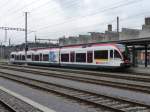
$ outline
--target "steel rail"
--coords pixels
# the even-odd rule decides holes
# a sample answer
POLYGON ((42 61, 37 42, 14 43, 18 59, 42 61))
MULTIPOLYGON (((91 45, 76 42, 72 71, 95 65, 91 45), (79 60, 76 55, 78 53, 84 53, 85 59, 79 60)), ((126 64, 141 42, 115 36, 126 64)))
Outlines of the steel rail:
POLYGON ((95 71, 83 70, 69 69, 65 68, 61 69, 63 68, 53 67, 48 67, 50 68, 45 67, 37 66, 39 67, 35 66, 30 66, 18 65, 14 64, 16 65, 12 64, 14 65, 5 64, 1 64, 4 66, 4 65, 7 66, 13 66, 27 68, 46 70, 54 71, 67 72, 77 73, 83 75, 90 75, 97 76, 102 77, 100 76, 107 77, 120 78, 130 80, 135 80, 139 81, 150 82, 150 74, 146 74, 136 73, 137 74, 133 73, 132 74, 130 73, 120 73, 116 72, 118 73, 111 72, 113 73, 107 72, 95 71))
POLYGON ((110 81, 98 79, 94 79, 82 77, 79 77, 75 75, 69 76, 67 74, 65 75, 61 73, 57 74, 58 73, 50 73, 38 71, 33 70, 29 69, 22 68, 10 67, 3 66, 3 67, 0 66, 2 68, 8 69, 11 70, 19 71, 29 73, 31 73, 35 75, 41 75, 46 76, 59 78, 66 79, 70 80, 83 82, 93 84, 108 86, 119 88, 123 89, 127 89, 129 90, 142 92, 146 93, 150 93, 150 86, 135 84, 131 84, 120 82, 110 81))
POLYGON ((16 110, 7 103, 1 100, 0 99, 0 103, 7 108, 9 108, 7 109, 11 111, 9 112, 18 112, 16 110))
POLYGON ((116 98, 109 96, 95 93, 87 91, 88 90, 83 90, 72 87, 64 86, 47 82, 34 79, 25 77, 12 74, 8 73, 2 73, 4 74, 0 74, 0 78, 1 77, 15 81, 22 83, 26 85, 29 85, 37 88, 40 89, 51 92, 56 93, 60 95, 68 97, 72 99, 74 99, 85 102, 86 103, 96 106, 104 107, 105 108, 111 110, 115 112, 127 112, 132 110, 132 111, 134 110, 135 112, 141 110, 150 110, 150 105, 135 102, 126 100, 120 98, 116 98))

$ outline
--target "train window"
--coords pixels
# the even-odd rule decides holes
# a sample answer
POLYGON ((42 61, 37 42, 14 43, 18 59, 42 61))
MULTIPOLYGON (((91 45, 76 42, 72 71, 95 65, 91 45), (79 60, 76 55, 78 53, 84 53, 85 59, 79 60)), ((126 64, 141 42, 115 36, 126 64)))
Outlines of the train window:
POLYGON ((15 60, 17 60, 17 55, 15 55, 15 60))
POLYGON ((76 53, 76 62, 86 62, 86 53, 76 53))
POLYGON ((88 63, 92 63, 93 61, 93 51, 88 51, 87 54, 87 61, 88 63))
POLYGON ((114 58, 121 58, 121 57, 118 51, 116 49, 114 52, 114 58))
POLYGON ((17 60, 17 55, 15 55, 15 60, 17 60))
POLYGON ((39 61, 39 55, 35 55, 35 61, 39 61))
POLYGON ((22 60, 25 60, 25 55, 22 55, 22 60))
POLYGON ((20 56, 19 54, 19 59, 17 60, 21 60, 22 58, 21 54, 20 56))
POLYGON ((73 62, 75 61, 75 52, 71 52, 70 55, 70 61, 73 62))
POLYGON ((16 60, 19 60, 19 55, 17 55, 16 58, 16 60))
POLYGON ((110 58, 113 58, 113 50, 110 50, 110 58))
POLYGON ((35 55, 32 54, 32 61, 35 61, 35 55))
POLYGON ((49 59, 49 58, 48 54, 43 54, 43 61, 48 61, 49 59))
POLYGON ((14 55, 11 55, 11 58, 14 58, 14 55))
POLYGON ((98 51, 94 51, 94 59, 108 59, 108 50, 100 50, 98 51))
POLYGON ((39 56, 41 62, 42 60, 42 53, 40 53, 40 58, 39 56))
POLYGON ((69 62, 69 54, 61 54, 61 62, 69 62))
POLYGON ((31 55, 27 55, 27 58, 31 58, 31 55))

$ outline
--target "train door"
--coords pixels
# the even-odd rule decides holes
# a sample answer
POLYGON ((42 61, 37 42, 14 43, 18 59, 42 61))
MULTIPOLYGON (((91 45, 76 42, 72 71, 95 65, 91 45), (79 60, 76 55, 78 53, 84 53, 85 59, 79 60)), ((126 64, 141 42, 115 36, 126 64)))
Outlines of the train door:
POLYGON ((109 55, 110 53, 109 60, 112 61, 114 60, 114 50, 110 50, 110 51, 109 55))
POLYGON ((35 56, 36 55, 32 54, 32 61, 35 61, 35 56))
POLYGON ((87 63, 93 63, 93 51, 87 51, 87 63))
POLYGON ((110 66, 113 66, 115 62, 114 61, 114 50, 112 49, 113 50, 109 50, 109 62, 110 66))

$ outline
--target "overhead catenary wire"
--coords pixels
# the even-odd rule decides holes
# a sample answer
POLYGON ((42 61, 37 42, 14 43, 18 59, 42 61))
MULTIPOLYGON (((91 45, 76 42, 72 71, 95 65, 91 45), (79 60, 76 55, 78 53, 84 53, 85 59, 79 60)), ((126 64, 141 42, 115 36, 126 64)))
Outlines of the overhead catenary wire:
MULTIPOLYGON (((43 4, 43 5, 48 3, 49 1, 43 4)), ((38 7, 34 8, 36 9, 40 7, 38 7)), ((36 2, 34 1, 30 3, 36 2)), ((41 8, 42 5, 40 5, 41 8)), ((32 10, 34 10, 33 8, 32 10)), ((136 0, 134 0, 134 1, 135 1, 136 0)), ((28 5, 29 5, 29 4, 28 3, 28 5)), ((41 18, 41 20, 42 20, 42 19, 41 18)))
MULTIPOLYGON (((33 11, 40 8, 45 5, 49 5, 47 4, 51 2, 51 0, 47 1, 49 2, 43 3, 43 4, 32 9, 29 11, 33 11)), ((28 4, 27 4, 23 7, 20 9, 19 10, 24 9, 26 5, 27 6, 33 5, 31 4, 35 2, 37 3, 37 0, 36 0, 32 2, 28 4)), ((15 15, 19 13, 22 13, 22 11, 18 11, 18 8, 17 10, 13 12, 15 15)), ((19 18, 21 18, 23 16, 21 15, 17 16, 15 16, 14 19, 19 18)), ((20 19, 19 23, 21 21, 20 19)), ((13 16, 14 16, 14 15, 13 14, 13 16)))
POLYGON ((14 14, 21 12, 21 10, 30 6, 34 4, 35 3, 38 3, 40 1, 42 0, 38 0, 39 1, 37 2, 37 0, 35 0, 33 1, 29 2, 31 3, 25 4, 25 5, 21 7, 16 9, 17 10, 12 10, 8 13, 11 14, 15 13, 14 14))
MULTIPOLYGON (((48 5, 48 4, 50 1, 47 2, 39 6, 34 8, 35 9, 31 9, 31 11, 33 11, 37 9, 42 7, 44 5, 48 5)), ((29 6, 36 1, 32 1, 32 2, 26 5, 25 6, 29 6)), ((18 16, 13 19, 17 18, 20 18, 22 15, 19 15, 19 17, 18 16)), ((69 6, 68 4, 69 2, 67 0, 66 4, 69 6)), ((17 12, 19 12, 17 9, 16 12, 13 13, 17 14, 17 12)), ((72 2, 74 6, 74 2, 71 1, 71 4, 72 2)), ((21 9, 26 8, 24 7, 21 9)), ((19 22, 20 22, 20 21, 19 20, 19 22)))
MULTIPOLYGON (((37 3, 37 0, 35 0, 27 4, 26 4, 23 7, 19 8, 14 11, 14 10, 11 10, 15 8, 11 8, 6 11, 9 12, 9 14, 12 14, 14 17, 15 20, 16 18, 21 18, 22 17, 22 12, 25 12, 21 10, 33 4, 33 3, 37 3), (21 13, 20 15, 19 13, 21 13), (18 16, 16 16, 17 14, 18 16), (19 15, 18 14, 19 14, 19 15)), ((39 2, 40 0, 38 0, 39 2)), ((11 19, 12 20, 12 19, 11 19)))
MULTIPOLYGON (((38 18, 38 23, 39 23, 39 21, 43 21, 43 19, 48 18, 50 15, 44 16, 44 17, 38 18)), ((120 1, 120 2, 117 2, 110 5, 115 5, 124 1, 124 0, 120 1)), ((72 8, 73 6, 69 4, 69 5, 67 5, 67 7, 65 6, 65 8, 70 8, 70 7, 72 8)), ((55 12, 55 15, 63 14, 64 12, 63 13, 61 12, 61 13, 57 13, 57 12, 55 12)), ((70 19, 75 17, 69 17, 67 19, 70 19)), ((76 6, 79 6, 79 4, 76 4, 76 6)), ((30 19, 30 21, 34 19, 30 19)), ((79 8, 79 7, 76 7, 79 8)), ((97 10, 99 10, 97 9, 97 10)), ((74 5, 74 4, 73 4, 74 5)), ((63 6, 64 7, 64 6, 63 6)), ((81 8, 81 7, 80 7, 81 8)), ((33 13, 34 13, 34 12, 33 13)), ((40 14, 39 14, 40 15, 40 14)), ((53 15, 54 16, 54 15, 53 15)))
MULTIPOLYGON (((19 21, 20 22, 23 20, 19 21)), ((37 7, 36 6, 36 8, 37 8, 37 7)))
MULTIPOLYGON (((126 3, 125 3, 115 6, 105 9, 103 9, 99 11, 92 13, 88 15, 87 15, 79 16, 83 18, 84 18, 95 15, 101 13, 103 13, 107 11, 121 7, 133 4, 137 3, 138 2, 134 2, 138 0, 132 0, 132 3, 131 1, 126 3)), ((63 22, 51 25, 49 25, 36 29, 39 30, 43 30, 49 27, 56 27, 56 25, 60 25, 70 22, 68 21, 72 21, 75 19, 76 21, 76 18, 71 18, 71 19, 63 22), (73 19, 73 20, 72 20, 72 19, 73 19)), ((140 0, 137 1, 139 2, 143 0, 138 1, 140 0)))
MULTIPOLYGON (((40 1, 41 1, 43 0, 38 0, 39 1, 37 2, 37 0, 34 0, 36 1, 32 1, 32 2, 25 5, 21 8, 11 12, 15 14, 16 14, 23 11, 21 11, 21 10, 30 6, 34 3, 37 3, 40 1), (18 10, 19 10, 19 11, 18 12, 18 10)), ((43 3, 43 4, 40 5, 30 9, 29 11, 31 12, 35 10, 36 11, 42 7, 45 7, 45 5, 50 5, 49 2, 50 4, 52 0, 48 0, 48 1, 43 3)), ((53 6, 50 7, 53 8, 53 6)))
MULTIPOLYGON (((66 21, 70 21, 71 19, 76 19, 76 17, 67 17, 67 19, 65 19, 66 21)), ((43 21, 44 18, 47 18, 48 16, 45 17, 45 16, 44 17, 38 18, 40 20, 38 21, 39 24, 39 21, 43 21)), ((120 1, 110 5, 115 5, 124 1, 125 0, 120 1)), ((72 7, 70 5, 67 8, 72 7)), ((55 13, 55 15, 59 14, 59 13, 55 13)), ((104 8, 101 8, 100 10, 104 9, 104 8)), ((77 16, 77 17, 80 17, 80 16, 77 16)), ((97 9, 98 11, 99 9, 97 9)), ((83 17, 82 15, 81 17, 83 17)), ((32 20, 31 18, 30 20, 32 20)), ((65 7, 66 8, 66 7, 65 7)), ((106 7, 105 7, 106 8, 106 7)), ((54 16, 54 15, 53 15, 54 16)))
POLYGON ((7 4, 11 1, 9 0, 6 1, 0 5, 1 9, 7 5, 9 5, 7 4))
MULTIPOLYGON (((101 27, 102 25, 106 25, 108 23, 112 23, 116 21, 116 19, 112 19, 111 21, 100 22, 98 25, 97 23, 95 24, 84 26, 79 26, 72 28, 67 28, 66 31, 63 31, 65 32, 68 31, 66 32, 71 31, 73 31, 78 29, 79 31, 81 28, 83 29, 87 28, 86 29, 94 27, 92 26, 97 26, 101 27)), ((49 33, 52 34, 56 33, 61 32, 61 30, 60 28, 59 30, 51 32, 49 33)))
MULTIPOLYGON (((52 33, 56 33, 58 32, 54 32, 52 33)), ((126 18, 126 20, 127 20, 127 19, 126 18)))
MULTIPOLYGON (((138 18, 136 17, 141 17, 144 15, 142 14, 146 14, 150 12, 148 10, 147 12, 143 12, 139 14, 134 14, 136 15, 129 16, 125 18, 120 18, 120 21, 127 21, 128 20, 138 18), (142 16, 141 16, 141 15, 142 15, 142 16)), ((86 29, 91 26, 99 25, 99 29, 100 29, 100 25, 106 25, 106 23, 111 23, 111 25, 114 21, 115 23, 115 18, 114 20, 106 22, 100 23, 102 24, 97 24, 91 25, 87 27, 88 26, 79 27, 73 28, 68 30, 74 30, 83 28, 87 28, 86 29)), ((62 30, 56 30, 58 31, 50 32, 50 34, 52 34, 57 33, 61 31, 62 30)), ((138 27, 138 28, 142 26, 140 25, 136 25, 135 27, 137 27, 138 27)), ((130 28, 134 28, 134 27, 133 25, 132 27, 127 27, 130 28)), ((65 31, 64 30, 64 32, 65 32, 65 31)))
MULTIPOLYGON (((63 24, 71 22, 69 21, 68 22, 66 22, 63 24)), ((67 21, 68 17, 66 20, 67 21)), ((77 17, 76 19, 78 19, 77 17)), ((121 21, 123 21, 122 19, 121 21)), ((44 28, 43 30, 45 30, 44 28)), ((135 0, 135 1, 136 1, 137 0, 135 0)), ((88 16, 87 15, 87 17, 88 17, 88 16)), ((121 18, 120 17, 120 19, 121 19, 121 18)), ((41 18, 41 20, 42 20, 42 19, 41 18)), ((127 20, 127 19, 126 18, 126 20, 127 20)), ((60 24, 61 26, 61 23, 60 24)), ((54 25, 55 25, 55 24, 54 23, 54 25)), ((59 26, 59 25, 58 24, 58 26, 59 26)), ((48 26, 48 28, 49 28, 49 27, 48 26)))

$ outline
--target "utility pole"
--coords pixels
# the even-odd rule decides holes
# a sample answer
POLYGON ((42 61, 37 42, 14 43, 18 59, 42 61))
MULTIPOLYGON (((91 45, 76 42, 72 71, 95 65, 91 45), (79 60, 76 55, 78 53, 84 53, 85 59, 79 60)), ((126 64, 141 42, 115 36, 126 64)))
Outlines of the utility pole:
MULTIPOLYGON (((27 30, 28 32, 27 27, 28 29, 27 24, 27 16, 28 12, 25 12, 25 62, 28 62, 27 61, 27 52, 28 48, 27 37, 27 30)), ((26 63, 26 64, 27 64, 28 63, 26 63)))
POLYGON ((3 51, 2 50, 2 41, 1 43, 1 50, 0 55, 1 53, 1 60, 3 55, 2 54, 3 51))
POLYGON ((11 39, 9 37, 9 46, 11 46, 11 39))
MULTIPOLYGON (((11 39, 9 37, 9 51, 8 49, 9 54, 11 53, 12 48, 11 45, 11 39)), ((9 55, 8 57, 10 60, 10 55, 9 55)))
POLYGON ((37 41, 37 36, 35 34, 35 44, 37 41))
POLYGON ((37 48, 38 47, 37 44, 37 37, 35 33, 35 47, 37 48))
POLYGON ((119 17, 117 15, 117 29, 118 39, 119 37, 119 17))
POLYGON ((5 43, 7 40, 7 29, 5 29, 5 43))

